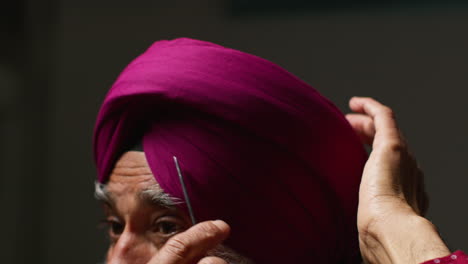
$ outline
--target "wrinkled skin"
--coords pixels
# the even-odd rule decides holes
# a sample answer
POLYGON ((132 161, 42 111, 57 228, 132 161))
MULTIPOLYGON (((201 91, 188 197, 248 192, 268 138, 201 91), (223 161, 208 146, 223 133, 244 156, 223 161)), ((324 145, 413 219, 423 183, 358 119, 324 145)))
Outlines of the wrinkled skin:
POLYGON ((372 146, 372 151, 364 169, 359 192, 358 227, 361 252, 366 263, 420 263, 426 260, 446 255, 450 253, 438 234, 434 226, 427 219, 423 218, 428 206, 428 200, 424 187, 423 174, 415 160, 409 151, 408 147, 397 126, 393 110, 371 98, 363 98, 355 97, 350 100, 350 108, 356 113, 345 116, 364 143, 372 146))
POLYGON ((225 260, 214 256, 207 256, 209 251, 217 247, 228 235, 230 230, 228 225, 222 221, 207 221, 191 227, 190 221, 187 215, 176 207, 166 207, 141 199, 139 193, 148 188, 159 188, 149 168, 143 152, 128 151, 117 162, 107 184, 106 189, 110 195, 112 201, 105 204, 106 219, 109 224, 110 245, 107 255, 107 264, 140 263, 175 264, 198 263, 228 264, 225 260))

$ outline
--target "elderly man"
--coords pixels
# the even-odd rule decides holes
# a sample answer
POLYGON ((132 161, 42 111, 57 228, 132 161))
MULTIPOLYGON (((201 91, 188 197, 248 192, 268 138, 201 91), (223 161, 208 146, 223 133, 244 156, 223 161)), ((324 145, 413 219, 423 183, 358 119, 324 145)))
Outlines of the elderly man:
POLYGON ((125 69, 107 95, 99 114, 94 135, 94 148, 99 180, 96 186, 96 197, 103 201, 109 229, 110 245, 107 256, 107 263, 358 263, 362 254, 364 260, 374 263, 416 263, 449 254, 431 223, 420 216, 424 213, 426 206, 421 174, 413 160, 409 156, 388 108, 369 98, 354 98, 349 104, 356 113, 345 117, 326 99, 309 86, 275 64, 254 56, 210 43, 188 39, 157 42, 125 69), (373 151, 364 169, 367 156, 357 136, 366 143, 373 143, 373 151))

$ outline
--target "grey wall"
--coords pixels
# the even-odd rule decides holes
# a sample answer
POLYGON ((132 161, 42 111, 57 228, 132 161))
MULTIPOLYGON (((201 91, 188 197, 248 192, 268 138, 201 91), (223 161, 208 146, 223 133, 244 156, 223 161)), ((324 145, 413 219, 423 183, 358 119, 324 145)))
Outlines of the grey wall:
MULTIPOLYGON (((103 256, 106 244, 103 232, 96 229, 101 212, 93 199, 94 170, 91 152, 91 136, 96 113, 106 91, 126 64, 156 40, 185 36, 211 41, 249 52, 274 61, 308 82, 347 112, 347 101, 353 94, 376 97, 395 109, 401 127, 426 173, 427 187, 431 197, 430 219, 439 227, 442 234, 452 248, 468 250, 468 212, 467 208, 468 162, 468 106, 466 102, 468 82, 468 9, 431 9, 353 10, 319 13, 312 10, 296 13, 237 16, 229 15, 228 2, 217 0, 141 2, 117 1, 70 1, 60 0, 52 7, 40 7, 31 13, 44 20, 53 18, 53 23, 29 29, 34 41, 28 44, 31 71, 23 71, 9 63, 2 64, 0 70, 0 90, 11 99, 1 98, 3 148, 0 195, 4 210, 0 212, 7 236, 2 239, 0 257, 10 263, 97 263, 103 256), (25 108, 31 113, 40 108, 42 114, 32 120, 24 120, 28 115, 16 110, 25 108), (29 77, 38 82, 24 82, 29 77), (23 97, 34 97, 26 102, 23 97)), ((27 25, 36 25, 36 20, 29 20, 27 25)))

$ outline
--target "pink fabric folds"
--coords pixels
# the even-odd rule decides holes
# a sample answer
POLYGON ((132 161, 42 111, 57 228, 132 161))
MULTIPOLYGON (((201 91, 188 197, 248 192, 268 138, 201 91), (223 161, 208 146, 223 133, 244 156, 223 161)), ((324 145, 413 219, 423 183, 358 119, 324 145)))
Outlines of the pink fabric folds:
POLYGON ((217 219, 225 220, 232 227, 232 233, 226 244, 259 263, 353 263, 359 256, 356 222, 359 181, 367 156, 359 140, 339 110, 310 86, 277 65, 255 56, 207 42, 183 38, 170 41, 159 41, 127 66, 109 91, 100 110, 94 134, 94 151, 100 183, 106 181, 117 158, 137 140, 142 137, 143 148, 154 176, 163 189, 173 196, 184 199, 172 157, 179 159, 197 221, 217 219))

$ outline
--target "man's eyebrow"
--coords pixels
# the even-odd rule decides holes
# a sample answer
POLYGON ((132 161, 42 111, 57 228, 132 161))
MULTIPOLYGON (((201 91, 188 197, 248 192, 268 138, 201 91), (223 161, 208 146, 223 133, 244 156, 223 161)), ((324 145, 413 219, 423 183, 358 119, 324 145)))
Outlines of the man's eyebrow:
MULTIPOLYGON (((163 207, 170 208, 182 203, 180 199, 173 197, 166 193, 156 184, 154 184, 142 190, 137 194, 139 199, 144 202, 154 205, 163 207)), ((95 181, 95 191, 94 195, 97 200, 105 203, 111 206, 115 203, 111 193, 107 190, 106 185, 95 181)))
POLYGON ((180 199, 173 197, 166 193, 156 184, 153 185, 142 190, 138 193, 139 198, 143 201, 158 206, 167 207, 165 208, 170 208, 182 203, 180 199))
POLYGON ((113 200, 110 193, 109 192, 106 188, 106 185, 98 182, 95 182, 95 189, 94 196, 97 200, 105 203, 109 205, 111 205, 113 204, 113 200))

